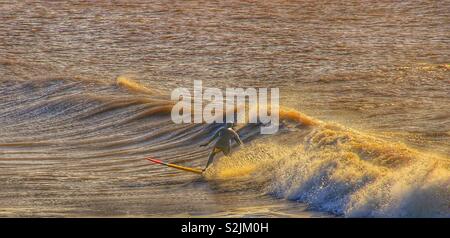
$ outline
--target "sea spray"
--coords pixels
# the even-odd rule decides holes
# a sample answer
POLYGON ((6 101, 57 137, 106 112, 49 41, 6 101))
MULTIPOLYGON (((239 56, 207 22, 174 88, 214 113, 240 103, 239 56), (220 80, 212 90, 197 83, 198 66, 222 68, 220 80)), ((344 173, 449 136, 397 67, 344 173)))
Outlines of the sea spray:
POLYGON ((298 132, 290 132, 269 138, 259 139, 229 157, 223 157, 208 173, 207 179, 232 180, 236 183, 224 183, 229 187, 258 187, 260 191, 277 197, 306 203, 313 209, 349 217, 450 217, 450 166, 448 161, 413 150, 400 143, 390 143, 365 134, 334 125, 312 128, 305 136, 298 132), (282 143, 287 138, 293 140, 298 139, 299 143, 295 146, 286 146, 282 143))

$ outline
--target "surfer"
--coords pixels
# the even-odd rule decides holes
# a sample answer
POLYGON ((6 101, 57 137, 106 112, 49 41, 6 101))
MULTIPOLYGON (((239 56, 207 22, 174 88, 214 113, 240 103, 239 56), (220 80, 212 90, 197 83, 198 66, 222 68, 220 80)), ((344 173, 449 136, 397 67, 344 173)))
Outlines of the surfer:
POLYGON ((219 138, 215 144, 214 147, 209 155, 208 161, 205 168, 203 171, 207 169, 212 162, 213 162, 215 155, 222 151, 226 156, 230 154, 231 150, 231 140, 234 139, 239 145, 243 145, 243 143, 238 134, 233 128, 233 123, 227 122, 221 129, 217 131, 213 137, 206 143, 199 146, 205 146, 209 145, 212 141, 219 137, 219 138))

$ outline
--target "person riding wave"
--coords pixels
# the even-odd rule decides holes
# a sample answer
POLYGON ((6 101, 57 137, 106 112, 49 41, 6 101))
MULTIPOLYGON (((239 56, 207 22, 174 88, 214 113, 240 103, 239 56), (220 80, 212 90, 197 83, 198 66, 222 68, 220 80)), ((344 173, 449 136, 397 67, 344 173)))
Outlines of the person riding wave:
POLYGON ((215 155, 222 151, 224 155, 228 156, 231 152, 231 140, 234 139, 239 145, 243 145, 243 143, 238 134, 233 128, 233 123, 229 122, 227 122, 222 128, 215 133, 215 134, 208 142, 201 145, 199 146, 205 146, 209 145, 212 141, 219 137, 219 138, 215 144, 210 154, 209 155, 208 161, 205 168, 202 170, 204 171, 207 169, 214 160, 215 155))

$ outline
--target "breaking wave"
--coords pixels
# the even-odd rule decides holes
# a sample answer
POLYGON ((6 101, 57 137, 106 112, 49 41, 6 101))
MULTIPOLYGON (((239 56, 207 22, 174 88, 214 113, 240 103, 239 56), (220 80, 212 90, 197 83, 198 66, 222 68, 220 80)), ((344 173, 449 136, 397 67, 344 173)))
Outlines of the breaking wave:
POLYGON ((424 154, 409 148, 404 144, 385 141, 336 125, 322 125, 315 128, 309 128, 302 131, 289 131, 282 135, 257 141, 235 153, 230 157, 224 157, 207 173, 210 180, 239 181, 241 187, 256 186, 263 192, 280 198, 307 203, 311 209, 329 212, 348 217, 450 217, 450 164, 448 160, 434 155, 424 154))

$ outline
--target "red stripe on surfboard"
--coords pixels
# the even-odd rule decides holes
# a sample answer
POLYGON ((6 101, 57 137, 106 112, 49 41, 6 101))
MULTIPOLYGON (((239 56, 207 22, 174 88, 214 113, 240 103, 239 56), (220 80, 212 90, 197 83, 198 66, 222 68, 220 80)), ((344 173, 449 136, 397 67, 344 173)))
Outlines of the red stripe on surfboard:
POLYGON ((147 160, 148 160, 155 163, 160 164, 165 164, 165 163, 159 160, 154 159, 150 158, 147 158, 147 160))

